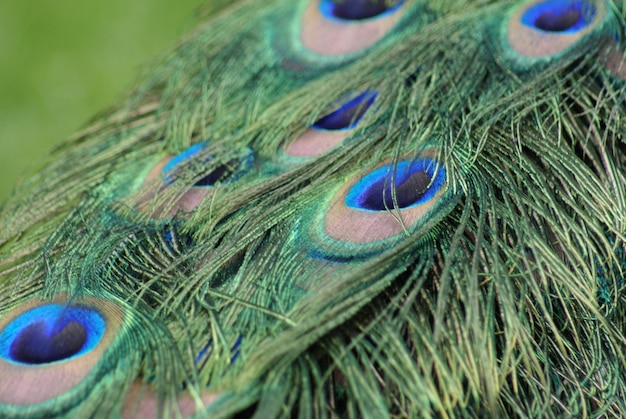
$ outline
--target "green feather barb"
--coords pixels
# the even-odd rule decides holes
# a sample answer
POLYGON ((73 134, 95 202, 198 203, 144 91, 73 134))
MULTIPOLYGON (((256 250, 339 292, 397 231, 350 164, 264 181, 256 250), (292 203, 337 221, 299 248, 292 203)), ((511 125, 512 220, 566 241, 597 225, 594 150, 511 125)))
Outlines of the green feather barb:
POLYGON ((199 26, 118 105, 50 154, 47 166, 17 189, 0 212, 0 416, 158 416, 355 417, 620 416, 626 409, 624 273, 626 269, 626 90, 623 43, 625 23, 620 4, 601 0, 457 1, 239 1, 199 26), (71 383, 61 374, 54 392, 36 390, 38 373, 53 369, 82 378, 71 383), (26 371, 18 392, 7 391, 21 371, 26 371), (325 40, 330 30, 339 37, 336 46, 325 40), (306 153, 295 154, 293 144, 306 144, 306 153))

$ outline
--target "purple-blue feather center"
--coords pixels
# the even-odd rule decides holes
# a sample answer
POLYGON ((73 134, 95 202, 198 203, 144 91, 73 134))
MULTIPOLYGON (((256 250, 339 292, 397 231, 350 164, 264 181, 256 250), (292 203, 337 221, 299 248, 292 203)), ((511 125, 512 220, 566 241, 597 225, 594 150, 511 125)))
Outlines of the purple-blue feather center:
POLYGON ((339 108, 316 121, 313 125, 314 128, 332 131, 354 128, 365 113, 375 100, 377 95, 374 91, 365 91, 356 97, 342 104, 339 108))
POLYGON ((401 209, 429 202, 445 183, 445 169, 432 160, 424 158, 416 161, 402 161, 395 165, 386 165, 371 172, 365 176, 351 188, 346 198, 346 205, 353 208, 374 211, 382 211, 395 208, 401 209))
POLYGON ((47 304, 27 311, 16 318, 5 327, 0 333, 0 358, 19 363, 36 365, 60 361, 87 353, 94 349, 100 341, 106 328, 105 319, 96 311, 88 308, 71 306, 67 307, 59 304, 47 304))
POLYGON ((398 9, 404 1, 401 0, 322 0, 320 3, 320 9, 323 15, 329 18, 333 18, 343 20, 361 20, 379 17, 392 13, 398 9))
POLYGON ((580 0, 573 1, 569 0, 548 0, 535 5, 526 10, 521 18, 521 22, 526 26, 547 32, 570 33, 575 33, 585 28, 592 22, 595 15, 595 10, 593 6, 586 1, 580 0))

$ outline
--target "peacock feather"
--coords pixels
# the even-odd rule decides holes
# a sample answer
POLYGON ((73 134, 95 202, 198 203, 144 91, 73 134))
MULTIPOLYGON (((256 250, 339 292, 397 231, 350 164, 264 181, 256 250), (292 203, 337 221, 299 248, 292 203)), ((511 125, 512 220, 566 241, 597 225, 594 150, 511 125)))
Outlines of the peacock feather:
POLYGON ((19 186, 0 212, 0 417, 173 417, 194 415, 210 417, 620 417, 626 412, 626 66, 624 51, 626 7, 618 0, 438 1, 406 0, 242 0, 230 5, 189 34, 118 106, 96 119, 50 155, 46 167, 19 186))

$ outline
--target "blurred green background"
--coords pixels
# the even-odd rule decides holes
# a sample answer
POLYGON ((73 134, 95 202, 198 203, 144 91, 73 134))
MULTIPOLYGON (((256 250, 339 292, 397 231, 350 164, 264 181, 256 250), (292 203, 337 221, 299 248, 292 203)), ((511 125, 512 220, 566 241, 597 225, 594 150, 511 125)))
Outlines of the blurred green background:
POLYGON ((18 179, 32 173, 52 147, 72 134, 92 116, 110 105, 133 85, 141 69, 151 63, 164 50, 174 45, 179 38, 197 22, 198 9, 208 0, 109 0, 105 2, 77 0, 0 0, 0 203, 4 201, 18 179))

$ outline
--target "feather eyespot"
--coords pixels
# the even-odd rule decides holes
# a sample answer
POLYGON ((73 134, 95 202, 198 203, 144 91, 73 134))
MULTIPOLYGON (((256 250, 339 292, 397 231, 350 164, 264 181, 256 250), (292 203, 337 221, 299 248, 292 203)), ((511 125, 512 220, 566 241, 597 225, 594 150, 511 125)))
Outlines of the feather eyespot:
POLYGON ((521 23, 525 26, 547 32, 564 33, 574 33, 583 29, 592 22, 595 14, 595 9, 592 4, 582 1, 549 0, 534 5, 525 10, 521 17, 521 23))
POLYGON ((446 167, 436 159, 436 149, 425 149, 419 158, 385 162, 363 174, 357 175, 339 188, 322 212, 318 209, 309 229, 312 241, 318 245, 314 252, 330 257, 342 257, 342 255, 355 255, 355 245, 365 254, 385 250, 390 244, 389 239, 398 239, 405 233, 409 233, 438 220, 446 206, 456 202, 455 195, 448 193, 446 167))
POLYGON ((143 184, 140 197, 136 207, 140 211, 154 218, 170 218, 180 211, 188 213, 194 210, 206 196, 213 192, 215 186, 226 184, 237 180, 252 168, 254 157, 252 151, 248 148, 234 151, 232 158, 225 159, 226 163, 216 164, 214 155, 206 153, 207 141, 193 145, 177 155, 165 157, 151 170, 143 184), (172 198, 160 201, 170 186, 173 187, 172 198))
POLYGON ((391 209, 405 209, 428 202, 443 186, 445 178, 445 169, 437 166, 436 162, 429 159, 422 159, 415 161, 403 161, 394 166, 390 165, 383 166, 373 171, 360 180, 349 190, 345 201, 347 206, 352 208, 373 211, 385 211, 391 209))
POLYGON ((513 11, 505 28, 507 46, 511 48, 515 58, 520 63, 531 64, 538 60, 546 60, 554 58, 572 49, 591 34, 597 32, 607 20, 608 14, 603 2, 592 0, 535 0, 513 11))
POLYGON ((354 128, 369 108, 374 102, 377 96, 376 92, 370 91, 366 91, 358 96, 342 104, 339 108, 317 120, 312 127, 322 130, 328 130, 332 131, 339 130, 344 130, 354 128))
POLYGON ((93 298, 85 298, 78 302, 61 300, 50 302, 36 300, 23 304, 0 321, 0 393, 0 403, 19 405, 39 403, 64 393, 78 385, 96 368, 106 350, 110 347, 123 323, 124 315, 120 307, 109 301, 93 298))
POLYGON ((354 129, 376 99, 377 93, 373 91, 365 91, 356 97, 347 101, 335 110, 319 119, 304 133, 294 141, 289 144, 285 150, 286 154, 293 157, 313 157, 331 149, 341 143, 349 134, 350 130, 354 129))
POLYGON ((403 0, 344 0, 340 1, 326 0, 312 0, 306 9, 302 18, 302 27, 300 37, 303 46, 313 53, 325 56, 336 56, 355 52, 371 46, 380 40, 391 30, 401 17, 406 4, 403 0))
MULTIPOLYGON (((213 157, 209 156, 202 158, 198 158, 201 151, 207 147, 208 143, 204 142, 195 144, 190 147, 186 150, 170 159, 162 168, 162 175, 165 183, 171 183, 182 174, 193 173, 196 171, 202 171, 203 166, 209 164, 213 157)), ((252 153, 248 152, 243 158, 227 162, 218 166, 198 179, 193 183, 192 187, 209 187, 221 183, 234 181, 249 169, 252 163, 252 153)))
POLYGON ((100 341, 105 329, 105 323, 100 314, 88 308, 72 307, 64 307, 58 304, 52 304, 36 308, 25 313, 11 322, 3 332, 0 339, 10 343, 6 352, 1 352, 2 356, 16 362, 27 364, 41 364, 64 360, 88 352, 100 341))
POLYGON ((342 20, 356 21, 378 17, 382 17, 386 14, 392 14, 402 5, 403 1, 377 0, 320 0, 319 7, 322 13, 326 18, 334 18, 342 20))

